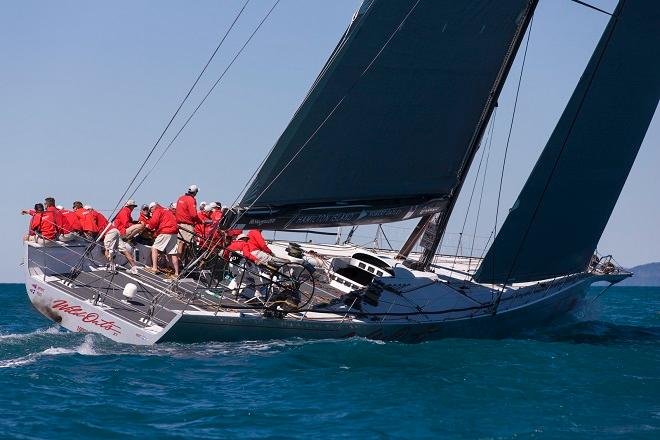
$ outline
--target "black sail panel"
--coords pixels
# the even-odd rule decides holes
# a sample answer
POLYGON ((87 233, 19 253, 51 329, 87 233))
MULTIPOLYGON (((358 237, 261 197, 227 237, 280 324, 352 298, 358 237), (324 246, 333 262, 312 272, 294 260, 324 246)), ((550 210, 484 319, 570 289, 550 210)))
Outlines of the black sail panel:
POLYGON ((390 221, 422 215, 444 209, 458 182, 460 168, 501 66, 524 14, 535 1, 525 0, 397 0, 371 0, 364 3, 302 104, 264 163, 239 205, 252 208, 242 217, 247 226, 295 228, 390 221))
POLYGON ((622 0, 617 7, 568 104, 530 176, 475 276, 475 280, 482 283, 507 283, 540 280, 582 271, 586 268, 611 214, 643 140, 660 98, 660 2, 653 0, 622 0))

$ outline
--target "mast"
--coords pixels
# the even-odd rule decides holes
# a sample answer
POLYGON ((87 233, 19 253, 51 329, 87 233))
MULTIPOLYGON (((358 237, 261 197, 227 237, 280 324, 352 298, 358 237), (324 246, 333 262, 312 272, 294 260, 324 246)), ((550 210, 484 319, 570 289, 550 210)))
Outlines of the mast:
MULTIPOLYGON (((424 249, 417 266, 422 270, 428 269, 431 263, 446 229, 450 217, 470 167, 477 152, 488 122, 494 109, 497 105, 497 101, 509 72, 539 0, 530 0, 526 10, 524 11, 523 16, 491 90, 486 105, 477 125, 473 136, 469 144, 468 153, 465 160, 459 169, 458 176, 458 183, 450 196, 448 206, 441 212, 435 225, 434 236, 431 246, 424 249)), ((426 228, 431 224, 432 215, 423 217, 400 251, 398 258, 405 258, 426 228), (421 226, 422 230, 418 230, 421 226)))

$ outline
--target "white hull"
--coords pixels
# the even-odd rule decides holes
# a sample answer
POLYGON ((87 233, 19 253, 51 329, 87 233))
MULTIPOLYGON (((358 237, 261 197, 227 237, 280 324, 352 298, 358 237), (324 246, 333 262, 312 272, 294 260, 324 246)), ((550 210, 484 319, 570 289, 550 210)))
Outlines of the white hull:
MULTIPOLYGON (((27 289, 30 300, 37 310, 70 331, 98 333, 119 342, 142 345, 168 341, 194 342, 280 339, 297 337, 311 339, 358 337, 413 342, 451 337, 460 338, 500 338, 514 335, 524 330, 541 327, 573 310, 584 296, 592 282, 603 281, 618 282, 628 274, 603 274, 585 273, 573 275, 547 284, 538 283, 505 290, 496 314, 486 298, 492 298, 499 290, 470 283, 457 278, 441 277, 434 273, 397 271, 394 277, 383 278, 387 286, 413 286, 407 292, 395 293, 385 290, 381 292, 377 306, 364 305, 364 313, 349 313, 333 308, 287 314, 279 317, 266 317, 262 310, 245 309, 239 310, 209 309, 186 304, 167 294, 164 282, 145 275, 129 275, 122 271, 112 277, 117 284, 105 290, 100 302, 88 297, 89 289, 76 285, 44 270, 41 252, 52 253, 54 248, 38 248, 28 245, 26 249, 27 289), (128 280, 150 288, 130 302, 122 301, 121 288, 128 280), (149 292, 166 292, 152 320, 144 319, 149 292)), ((105 272, 100 270, 88 272, 85 276, 104 280, 105 272)))

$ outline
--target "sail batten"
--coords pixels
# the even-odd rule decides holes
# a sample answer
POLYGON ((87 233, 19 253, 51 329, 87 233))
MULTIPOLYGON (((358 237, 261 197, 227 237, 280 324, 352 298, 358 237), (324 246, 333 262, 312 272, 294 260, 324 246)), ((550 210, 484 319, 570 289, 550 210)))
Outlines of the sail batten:
POLYGON ((660 3, 649 0, 622 0, 617 7, 567 106, 532 172, 475 276, 477 282, 503 284, 552 278, 585 270, 607 223, 639 150, 660 98, 660 3))
POLYGON ((361 7, 300 107, 264 163, 241 202, 241 206, 253 208, 242 216, 247 226, 301 228, 402 220, 444 210, 463 176, 460 170, 466 160, 469 146, 505 57, 518 28, 521 14, 533 3, 528 0, 473 0, 458 2, 447 0, 370 0, 361 7), (341 210, 347 204, 366 205, 358 209, 344 208, 344 216, 322 215, 330 206, 341 210))

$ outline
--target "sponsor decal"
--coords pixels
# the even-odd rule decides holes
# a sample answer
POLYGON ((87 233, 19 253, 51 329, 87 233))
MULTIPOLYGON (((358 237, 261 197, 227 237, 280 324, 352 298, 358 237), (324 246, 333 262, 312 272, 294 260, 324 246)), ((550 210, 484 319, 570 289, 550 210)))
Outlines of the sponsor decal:
POLYGON ((256 225, 258 226, 266 224, 270 224, 275 223, 276 219, 277 218, 271 218, 269 219, 250 219, 249 224, 252 225, 256 225))
POLYGON ((292 221, 293 224, 319 224, 336 223, 358 221, 365 219, 370 219, 391 218, 389 217, 398 218, 406 214, 403 208, 399 207, 395 208, 389 208, 355 211, 312 214, 301 214, 292 221))
MULTIPOLYGON (((121 328, 113 321, 109 321, 101 318, 98 313, 85 311, 82 307, 75 305, 70 305, 67 300, 59 299, 53 301, 51 308, 54 310, 58 310, 73 316, 80 318, 83 323, 92 324, 104 330, 112 332, 116 335, 121 333, 121 328)), ((78 327, 80 330, 82 327, 78 327)))
POLYGON ((44 292, 45 291, 43 287, 40 286, 35 283, 32 283, 30 286, 30 290, 29 288, 30 293, 35 294, 41 296, 44 292))

